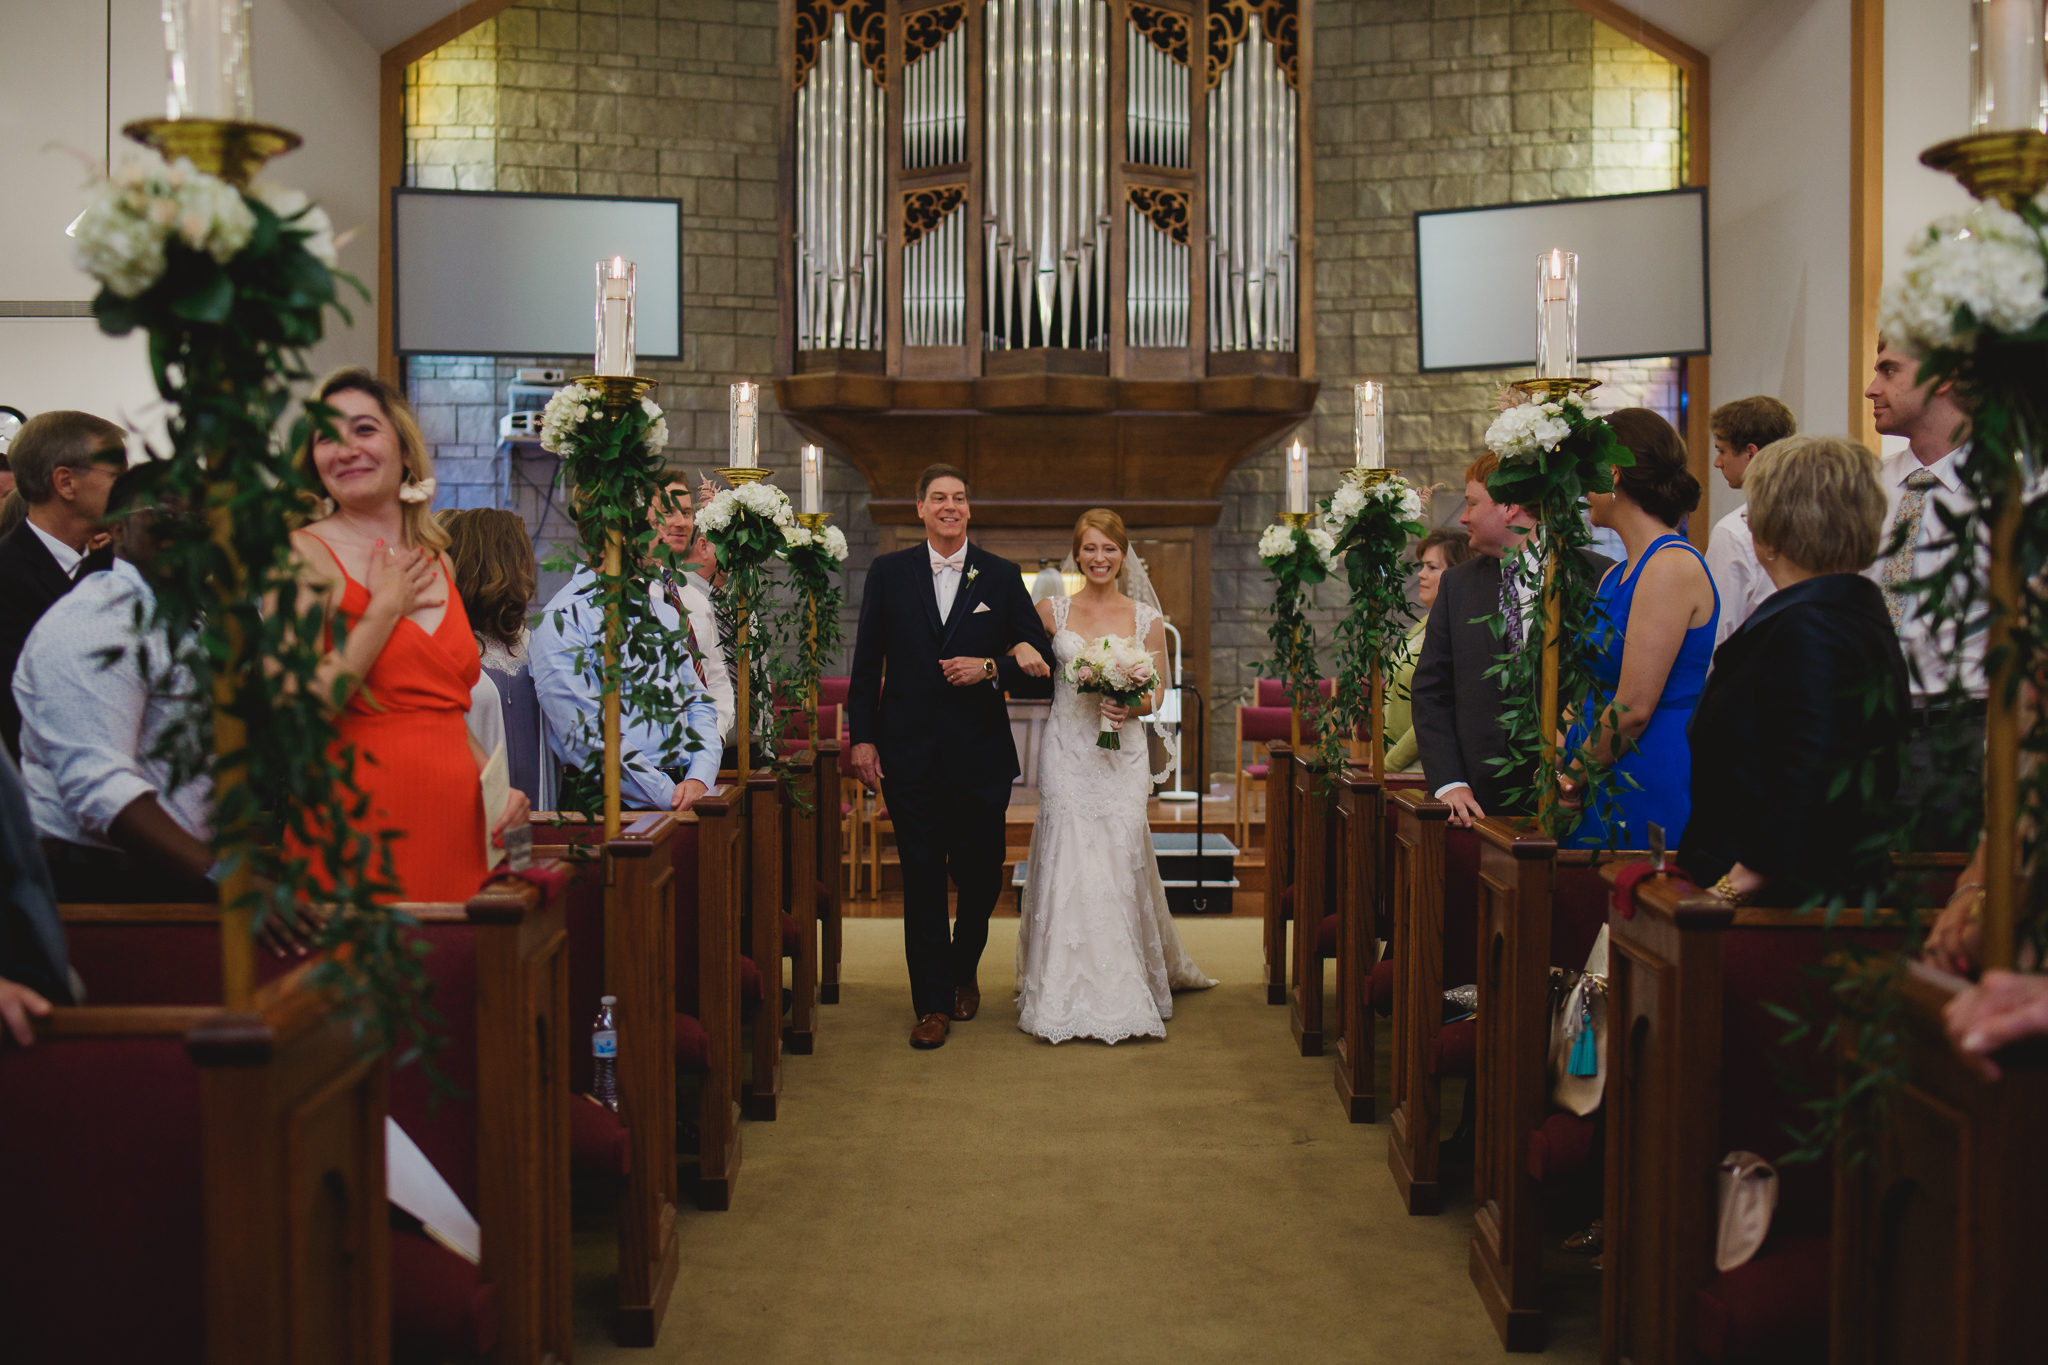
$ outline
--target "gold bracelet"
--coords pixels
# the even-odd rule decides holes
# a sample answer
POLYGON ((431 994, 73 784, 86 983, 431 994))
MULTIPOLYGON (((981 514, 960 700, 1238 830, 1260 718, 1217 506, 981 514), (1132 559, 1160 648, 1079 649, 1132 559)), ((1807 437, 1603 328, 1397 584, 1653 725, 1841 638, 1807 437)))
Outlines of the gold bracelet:
POLYGON ((1749 898, 1748 894, 1738 890, 1733 883, 1730 875, 1724 874, 1710 889, 1710 894, 1727 902, 1732 906, 1738 907, 1746 903, 1749 898))

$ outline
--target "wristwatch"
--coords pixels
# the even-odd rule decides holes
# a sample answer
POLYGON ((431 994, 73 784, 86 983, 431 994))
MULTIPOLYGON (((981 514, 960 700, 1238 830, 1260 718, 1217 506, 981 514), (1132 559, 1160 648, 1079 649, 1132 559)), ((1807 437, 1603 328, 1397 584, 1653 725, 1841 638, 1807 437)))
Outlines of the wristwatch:
POLYGON ((993 658, 984 658, 984 679, 993 680, 997 675, 997 667, 993 658))

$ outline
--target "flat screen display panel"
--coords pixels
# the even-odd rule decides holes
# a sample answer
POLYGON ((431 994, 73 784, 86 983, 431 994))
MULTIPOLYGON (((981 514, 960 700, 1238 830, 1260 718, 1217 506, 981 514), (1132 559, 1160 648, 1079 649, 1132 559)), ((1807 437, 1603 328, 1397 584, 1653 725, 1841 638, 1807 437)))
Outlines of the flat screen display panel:
POLYGON ((598 260, 620 255, 637 265, 635 336, 639 359, 680 359, 682 330, 681 211, 679 200, 409 189, 393 191, 396 350, 401 354, 560 357, 592 357, 595 345, 595 267, 598 260))
POLYGON ((1536 259, 1553 248, 1578 252, 1580 362, 1701 354, 1710 351, 1704 187, 1677 191, 1416 213, 1415 220, 1421 370, 1442 371, 1532 366, 1536 358, 1536 259))

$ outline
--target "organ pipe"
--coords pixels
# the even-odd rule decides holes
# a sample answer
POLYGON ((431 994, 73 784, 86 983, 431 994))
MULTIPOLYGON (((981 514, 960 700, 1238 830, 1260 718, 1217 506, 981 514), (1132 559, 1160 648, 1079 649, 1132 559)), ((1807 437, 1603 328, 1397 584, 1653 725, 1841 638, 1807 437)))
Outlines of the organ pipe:
POLYGON ((1232 60, 1208 95, 1208 165, 1209 343, 1212 350, 1294 350, 1296 345, 1297 185, 1297 95, 1283 73, 1259 12, 1254 10, 1232 60))
POLYGON ((861 50, 848 31, 845 11, 833 12, 828 30, 817 43, 816 58, 796 92, 797 181, 796 284, 798 349, 879 349, 883 346, 882 265, 887 238, 883 227, 885 92, 863 63, 861 50))

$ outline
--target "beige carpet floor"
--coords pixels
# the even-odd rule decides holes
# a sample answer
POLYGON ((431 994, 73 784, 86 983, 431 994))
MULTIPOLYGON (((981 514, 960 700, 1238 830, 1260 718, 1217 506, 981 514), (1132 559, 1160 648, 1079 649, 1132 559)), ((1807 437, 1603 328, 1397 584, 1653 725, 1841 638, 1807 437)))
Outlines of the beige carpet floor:
MULTIPOLYGON (((905 1045, 910 1017, 899 920, 848 920, 843 1003, 823 1009, 816 1055, 787 1058, 780 1121, 745 1125, 742 1175, 731 1211, 681 1215, 682 1271, 658 1346, 636 1351, 611 1345, 603 1312, 611 1238, 600 1226, 578 1230, 579 1362, 1118 1362, 1497 1362, 1503 1353, 1468 1278, 1469 1186, 1451 1176, 1446 1213, 1422 1219, 1404 1215, 1386 1167, 1386 1126, 1344 1123, 1332 1092, 1330 1060, 1295 1056, 1284 1010, 1263 1003, 1258 920, 1181 920, 1185 942, 1218 988, 1178 997, 1166 1041, 1045 1044, 1017 1032, 1010 996, 1016 920, 997 920, 983 967, 984 1011, 932 1054, 905 1045)), ((1549 1358, 1572 1363, 1597 1356, 1597 1279, 1584 1270, 1562 1287, 1549 1358)))

